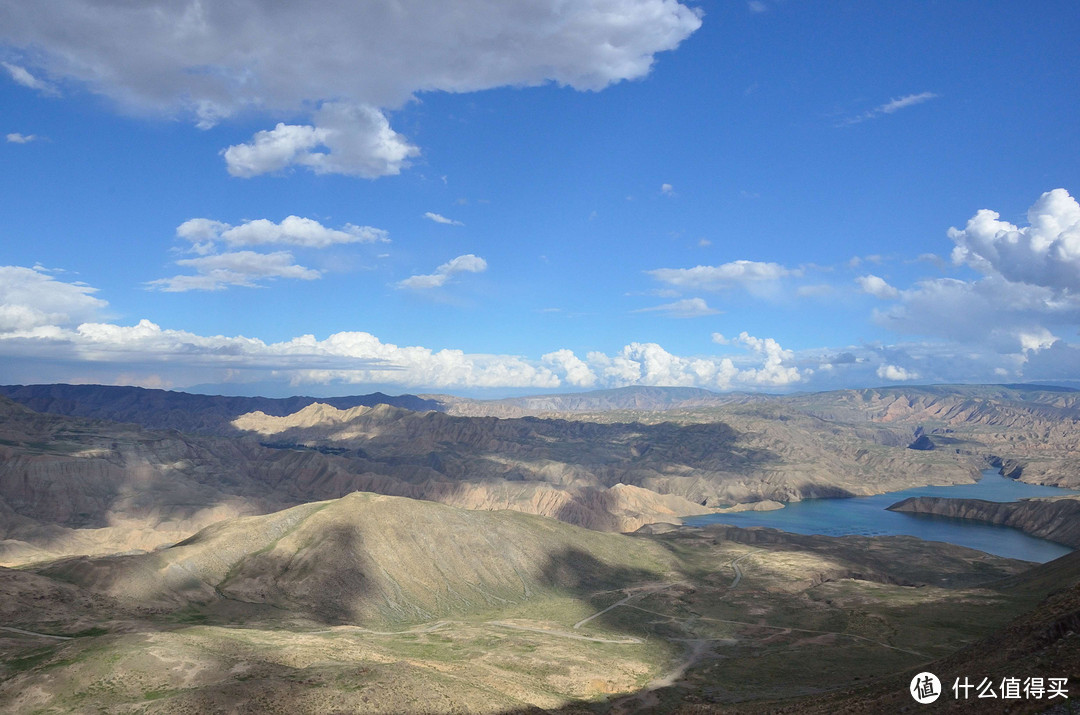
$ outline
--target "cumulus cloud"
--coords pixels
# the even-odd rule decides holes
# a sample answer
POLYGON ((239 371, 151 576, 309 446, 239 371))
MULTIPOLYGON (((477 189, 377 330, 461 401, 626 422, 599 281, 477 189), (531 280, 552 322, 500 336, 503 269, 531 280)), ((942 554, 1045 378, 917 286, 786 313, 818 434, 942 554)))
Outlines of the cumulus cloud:
POLYGON ((263 280, 281 278, 312 280, 321 278, 321 272, 295 264, 291 252, 281 251, 266 254, 250 251, 237 251, 178 260, 175 264, 197 270, 195 275, 182 275, 150 281, 146 284, 148 288, 165 292, 182 292, 194 290, 212 291, 225 289, 230 286, 257 287, 263 280))
POLYGON ((875 311, 874 318, 878 324, 901 333, 934 336, 976 345, 988 345, 1003 352, 1020 350, 1020 335, 1051 325, 1075 325, 1080 322, 1080 296, 1061 296, 1046 288, 1007 281, 1002 276, 989 276, 972 282, 949 278, 922 281, 899 293, 898 304, 882 311, 875 311))
POLYGON ((32 134, 26 135, 17 132, 15 133, 8 133, 6 136, 6 142, 11 143, 24 144, 29 143, 38 139, 37 135, 32 134))
POLYGON ((674 196, 675 192, 673 186, 669 183, 662 183, 660 190, 662 195, 669 196, 674 196))
POLYGON ((49 96, 57 96, 59 93, 55 86, 47 82, 36 77, 23 67, 6 62, 0 62, 0 66, 4 67, 15 82, 20 85, 39 92, 44 95, 49 96))
MULTIPOLYGON (((694 385, 719 389, 783 387, 803 378, 791 364, 792 354, 770 339, 758 339, 743 332, 734 342, 747 350, 744 355, 686 357, 672 354, 655 343, 630 343, 615 353, 590 352, 583 358, 564 348, 545 353, 538 361, 512 355, 472 354, 453 349, 435 350, 420 346, 400 346, 383 342, 369 332, 353 331, 338 332, 320 340, 309 334, 274 344, 247 337, 208 336, 164 328, 146 319, 127 326, 99 321, 105 302, 92 296, 93 287, 59 281, 39 270, 11 266, 0 269, 0 356, 14 365, 17 360, 76 364, 80 374, 138 374, 140 370, 150 370, 155 379, 182 386, 215 380, 234 381, 261 379, 289 380, 290 384, 378 384, 445 389, 495 387, 541 388, 572 387, 617 387, 627 385, 694 385)), ((252 270, 244 259, 222 255, 190 259, 207 270, 241 271, 252 270)))
POLYGON ((561 349, 542 356, 542 362, 550 366, 557 373, 562 374, 565 382, 575 387, 586 388, 593 387, 597 382, 597 376, 584 361, 577 357, 571 350, 561 349))
POLYGON ((718 334, 713 334, 719 344, 732 344, 746 348, 746 354, 733 357, 704 356, 686 357, 672 354, 656 343, 630 343, 612 356, 597 351, 588 353, 585 362, 601 384, 613 387, 632 385, 681 386, 696 386, 722 390, 738 388, 749 389, 787 387, 804 379, 805 374, 792 364, 795 354, 782 348, 772 338, 760 339, 743 332, 734 341, 728 341, 718 334))
POLYGON ((742 345, 763 360, 761 367, 742 370, 737 377, 741 382, 767 386, 784 386, 801 381, 803 377, 799 369, 791 364, 795 357, 792 351, 783 349, 777 341, 771 338, 757 338, 744 331, 735 340, 729 340, 719 333, 713 333, 713 342, 724 345, 733 344, 742 345))
POLYGON ((676 318, 690 318, 718 314, 722 311, 709 307, 703 298, 691 298, 647 308, 639 309, 633 312, 660 312, 676 318))
POLYGON ((889 364, 883 364, 877 368, 876 373, 879 378, 890 381, 905 381, 919 379, 919 374, 901 367, 889 364))
POLYGON ((324 248, 337 244, 389 242, 388 231, 368 226, 357 226, 347 222, 341 229, 331 229, 312 219, 290 215, 278 223, 265 219, 247 221, 235 226, 219 221, 203 218, 190 219, 177 227, 176 236, 191 242, 196 252, 203 253, 213 250, 216 242, 223 242, 233 247, 275 244, 312 248, 324 248))
POLYGON ((342 174, 371 179, 398 174, 409 165, 409 159, 418 155, 420 150, 391 128, 385 115, 378 109, 369 105, 350 105, 342 103, 325 103, 315 116, 315 125, 287 125, 280 122, 273 130, 257 132, 250 143, 230 146, 222 152, 230 175, 245 178, 280 171, 294 165, 307 168, 317 174, 342 174))
POLYGON ((425 212, 424 217, 436 223, 448 225, 463 226, 465 225, 460 221, 454 220, 433 212, 425 212))
POLYGON ((875 275, 869 274, 868 275, 857 277, 856 281, 863 292, 882 299, 896 299, 899 295, 899 290, 889 284, 883 279, 875 275))
POLYGON ((1002 353, 1013 353, 1023 360, 1025 352, 1042 350, 1053 344, 1053 328, 1074 329, 1080 322, 1080 206, 1064 189, 1058 189, 1043 194, 1028 213, 1029 225, 1021 228, 1000 220, 997 212, 979 210, 963 230, 953 228, 947 233, 954 242, 953 261, 969 265, 985 275, 974 281, 945 278, 921 281, 897 295, 897 305, 874 314, 877 323, 903 333, 935 336, 973 345, 986 345, 1002 353))
POLYGON ((219 253, 220 245, 233 249, 250 246, 285 245, 306 249, 321 249, 340 244, 389 242, 388 232, 377 228, 346 223, 341 229, 329 228, 314 220, 291 215, 278 223, 265 219, 249 220, 235 226, 224 222, 205 218, 191 218, 177 227, 176 236, 191 243, 190 251, 200 257, 176 260, 176 265, 194 269, 197 273, 153 280, 145 284, 148 289, 169 292, 182 292, 194 290, 215 291, 233 286, 254 287, 262 285, 263 281, 282 278, 290 279, 313 280, 321 278, 321 271, 296 264, 290 251, 264 253, 247 250, 227 250, 219 253))
POLYGON ((701 265, 687 269, 663 268, 646 271, 650 275, 660 281, 680 288, 706 290, 719 290, 739 286, 748 287, 755 284, 775 283, 784 277, 802 275, 799 269, 789 269, 777 263, 737 260, 716 266, 707 266, 701 265))
POLYGON ((0 42, 34 60, 29 68, 4 65, 16 80, 39 82, 30 70, 75 81, 133 111, 163 115, 188 115, 204 128, 243 112, 259 112, 281 120, 316 109, 314 122, 280 125, 225 151, 228 170, 238 176, 253 176, 297 165, 319 172, 371 177, 397 173, 417 150, 389 128, 382 110, 398 108, 422 91, 470 92, 505 86, 535 86, 551 82, 581 90, 598 90, 616 82, 643 77, 649 72, 657 53, 673 50, 701 25, 700 12, 672 0, 530 0, 506 3, 472 0, 449 3, 403 0, 393 4, 332 0, 311 4, 283 3, 276 0, 147 0, 136 3, 103 3, 92 0, 60 0, 48 3, 7 3, 0 26, 0 42))
POLYGON ((916 94, 911 94, 896 98, 854 117, 849 118, 841 123, 847 125, 854 124, 892 114, 902 109, 929 101, 941 96, 932 92, 923 92, 916 94))
POLYGON ((1058 188, 1041 195, 1027 212, 1028 226, 1020 227, 1001 220, 999 213, 986 209, 980 210, 967 223, 965 229, 949 228, 948 235, 956 244, 951 256, 956 264, 965 263, 985 274, 999 274, 1008 280, 1054 289, 1080 293, 1080 204, 1064 189, 1058 188))
POLYGON ((20 334, 29 334, 38 329, 70 325, 96 318, 107 306, 107 302, 94 296, 96 289, 81 283, 68 283, 57 280, 40 267, 0 266, 0 332, 20 334))
POLYGON ((441 287, 454 275, 465 272, 479 273, 486 270, 487 264, 484 259, 472 254, 466 254, 457 257, 437 267, 433 274, 415 275, 401 281, 396 285, 400 288, 415 289, 429 289, 441 287))

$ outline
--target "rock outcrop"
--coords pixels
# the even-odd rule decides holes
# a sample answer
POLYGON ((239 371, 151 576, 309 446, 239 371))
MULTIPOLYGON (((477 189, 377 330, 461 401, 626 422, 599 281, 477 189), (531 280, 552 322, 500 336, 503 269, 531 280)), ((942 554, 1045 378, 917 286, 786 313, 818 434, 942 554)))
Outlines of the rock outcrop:
POLYGON ((918 514, 927 514, 973 520, 1016 528, 1037 537, 1053 541, 1075 548, 1080 548, 1080 497, 1057 497, 1045 499, 1036 498, 1012 502, 993 502, 982 500, 933 497, 913 497, 891 505, 888 510, 918 514))

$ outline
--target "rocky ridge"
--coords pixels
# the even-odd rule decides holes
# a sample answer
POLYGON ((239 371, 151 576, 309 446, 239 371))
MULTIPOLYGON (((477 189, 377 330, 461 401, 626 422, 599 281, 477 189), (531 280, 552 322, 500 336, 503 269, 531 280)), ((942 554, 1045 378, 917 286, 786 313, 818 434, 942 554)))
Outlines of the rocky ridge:
POLYGON ((994 502, 982 500, 933 497, 913 497, 891 505, 888 510, 908 513, 933 515, 972 520, 1017 528, 1033 536, 1053 541, 1075 548, 1080 548, 1080 495, 1046 498, 1035 498, 1012 502, 994 502))

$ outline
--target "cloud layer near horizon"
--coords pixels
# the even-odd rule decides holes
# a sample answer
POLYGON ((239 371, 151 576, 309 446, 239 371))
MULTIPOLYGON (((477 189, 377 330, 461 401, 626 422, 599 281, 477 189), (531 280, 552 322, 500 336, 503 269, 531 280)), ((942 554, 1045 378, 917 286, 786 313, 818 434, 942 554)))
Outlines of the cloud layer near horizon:
MULTIPOLYGON (((654 343, 630 343, 613 355, 590 351, 583 360, 567 349, 557 349, 534 360, 512 355, 470 354, 454 349, 433 350, 422 346, 398 346, 361 331, 338 332, 320 341, 309 334, 274 344, 247 337, 202 336, 186 331, 170 330, 144 319, 129 327, 95 320, 108 307, 104 300, 92 297, 93 288, 57 280, 41 270, 10 266, 0 268, 5 288, 0 297, 0 356, 10 359, 30 358, 79 363, 90 371, 96 365, 129 374, 138 369, 157 377, 153 384, 194 384, 226 373, 239 383, 257 376, 286 380, 291 384, 390 384, 408 388, 457 389, 505 387, 538 388, 644 385, 678 385, 710 387, 716 389, 778 387, 800 382, 803 373, 793 365, 794 355, 770 339, 759 339, 744 333, 732 343, 747 350, 740 356, 677 357, 654 343)), ((450 261, 432 275, 444 279, 457 271, 478 270, 483 260, 469 254, 450 261)), ((219 254, 191 260, 222 259, 230 254, 219 254)))
MULTIPOLYGON (((363 331, 340 331, 320 340, 308 334, 273 344, 249 337, 206 336, 165 328, 145 319, 128 326, 109 322, 108 305, 90 285, 66 281, 43 267, 0 266, 0 355, 14 380, 20 365, 65 364, 85 375, 119 374, 146 384, 242 383, 264 378, 290 384, 377 384, 412 389, 539 389, 671 385, 720 389, 812 389, 906 381, 959 382, 1029 379, 1074 379, 1080 348, 1055 334, 1080 326, 1080 294, 1072 288, 1080 274, 1076 242, 1080 225, 1080 207, 1064 189, 1044 193, 1032 207, 1027 228, 1001 222, 992 211, 979 211, 963 229, 950 229, 956 263, 984 273, 973 281, 950 277, 922 280, 902 289, 871 273, 854 279, 860 291, 886 303, 873 312, 874 319, 899 333, 935 338, 892 345, 869 344, 795 352, 746 331, 731 339, 714 332, 711 352, 703 335, 702 355, 675 355, 654 342, 631 342, 612 353, 590 351, 582 355, 558 345, 538 358, 391 344, 363 331)), ((234 226, 202 217, 182 223, 177 232, 197 256, 176 261, 198 273, 166 280, 248 285, 264 277, 318 278, 319 273, 293 263, 291 253, 216 249, 275 244, 311 249, 342 243, 376 243, 387 240, 384 231, 350 224, 335 230, 312 220, 290 217, 278 223, 259 219, 234 226)), ((651 272, 670 286, 708 290, 798 277, 802 273, 770 262, 735 261, 717 266, 651 272)), ((441 287, 456 275, 486 270, 485 259, 467 253, 438 266, 433 273, 400 280, 401 288, 426 289, 441 287)), ((711 310, 702 299, 684 299, 645 312, 678 316, 711 310)))

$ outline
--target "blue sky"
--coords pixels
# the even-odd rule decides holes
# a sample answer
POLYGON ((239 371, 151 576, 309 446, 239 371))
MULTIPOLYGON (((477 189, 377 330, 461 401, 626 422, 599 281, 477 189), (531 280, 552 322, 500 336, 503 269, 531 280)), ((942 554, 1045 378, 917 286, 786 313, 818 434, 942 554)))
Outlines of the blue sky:
POLYGON ((265 0, 153 0, 136 5, 70 0, 42 4, 0 0, 0 322, 1 382, 87 382, 271 394, 441 391, 482 396, 651 384, 781 392, 902 383, 1074 381, 1080 377, 1080 145, 1079 15, 1073 3, 815 3, 780 1, 676 3, 670 0, 558 0, 282 4, 265 0))

